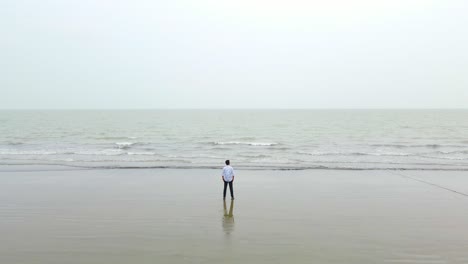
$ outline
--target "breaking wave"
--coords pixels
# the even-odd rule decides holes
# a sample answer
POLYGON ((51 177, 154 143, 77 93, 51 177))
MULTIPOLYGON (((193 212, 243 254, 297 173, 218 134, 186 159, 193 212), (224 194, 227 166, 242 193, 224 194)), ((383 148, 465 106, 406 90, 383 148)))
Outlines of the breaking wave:
POLYGON ((367 145, 367 144, 364 146, 379 147, 384 147, 403 148, 425 148, 434 149, 446 147, 457 148, 467 148, 468 146, 468 145, 448 144, 371 144, 367 145))
MULTIPOLYGON (((98 162, 89 161, 83 162, 77 161, 73 163, 76 160, 70 159, 53 159, 48 161, 34 160, 25 160, 21 161, 13 160, 0 160, 0 165, 39 165, 62 166, 66 166, 71 168, 90 169, 210 169, 219 170, 220 166, 197 164, 187 160, 177 160, 169 162, 162 160, 156 160, 164 162, 158 165, 151 162, 141 162, 138 164, 122 163, 117 160, 105 160, 110 161, 118 162, 119 163, 111 164, 101 164, 98 162), (173 164, 175 162, 178 164, 173 164), (147 163, 146 165, 142 163, 147 163)), ((292 166, 261 166, 253 164, 249 165, 236 166, 236 170, 265 170, 270 171, 325 170, 345 170, 362 171, 366 170, 387 171, 468 171, 468 166, 459 166, 443 164, 431 164, 407 167, 403 166, 363 166, 341 165, 314 165, 292 166)), ((8 171, 8 168, 0 168, 0 171, 8 171)))
POLYGON ((115 143, 119 149, 127 149, 131 147, 131 146, 135 144, 136 143, 130 142, 117 142, 115 143))
POLYGON ((214 145, 240 145, 257 146, 271 146, 278 145, 278 143, 272 142, 250 142, 232 141, 228 141, 226 142, 213 142, 214 145))
POLYGON ((316 151, 318 152, 295 152, 298 154, 316 156, 411 156, 416 155, 412 153, 394 152, 345 152, 320 152, 316 151))

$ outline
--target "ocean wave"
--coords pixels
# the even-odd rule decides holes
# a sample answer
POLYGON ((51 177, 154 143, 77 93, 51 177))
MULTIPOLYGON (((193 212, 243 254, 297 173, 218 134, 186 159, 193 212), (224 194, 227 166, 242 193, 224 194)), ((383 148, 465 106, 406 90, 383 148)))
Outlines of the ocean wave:
POLYGON ((158 155, 154 152, 145 152, 143 151, 127 152, 123 149, 104 149, 102 150, 76 150, 72 151, 68 150, 58 151, 43 151, 27 150, 23 151, 17 150, 10 150, 6 151, 4 150, 0 150, 0 155, 58 155, 78 155, 101 156, 110 156, 133 155, 158 155))
POLYGON ((422 156, 420 157, 434 159, 453 160, 468 160, 468 157, 461 157, 445 156, 422 156))
POLYGON ((363 144, 364 146, 379 147, 387 147, 402 148, 411 147, 415 145, 394 144, 370 144, 366 145, 368 144, 363 144))
POLYGON ((212 147, 211 146, 210 150, 223 151, 230 150, 232 149, 228 147, 224 147, 220 145, 212 147))
POLYGON ((86 138, 88 138, 92 139, 105 140, 125 140, 132 139, 136 139, 139 137, 133 136, 90 136, 86 138))
POLYGON ((464 148, 468 147, 467 145, 451 144, 394 144, 388 143, 390 144, 364 144, 365 146, 378 147, 384 147, 403 148, 431 148, 433 149, 446 147, 459 148, 464 148))
POLYGON ((456 160, 468 160, 468 157, 453 157, 447 156, 445 157, 440 157, 441 159, 456 160))
POLYGON ((186 159, 197 159, 201 158, 218 159, 222 159, 223 157, 208 154, 204 154, 186 155, 179 155, 171 154, 167 154, 165 155, 160 155, 163 157, 171 159, 175 159, 179 158, 186 159))
POLYGON ((440 154, 444 154, 442 155, 451 154, 468 154, 468 150, 462 150, 458 151, 438 151, 433 153, 440 154))
POLYGON ((119 149, 127 149, 131 147, 131 146, 135 144, 134 142, 117 142, 115 143, 119 149))
POLYGON ((278 145, 278 143, 272 142, 251 142, 233 141, 228 141, 226 142, 213 142, 214 145, 241 145, 258 146, 273 146, 278 145))
POLYGON ((128 154, 122 149, 104 149, 102 150, 84 150, 69 152, 70 154, 83 155, 94 155, 101 156, 99 155, 106 156, 116 156, 128 154))
MULTIPOLYGON (((184 164, 166 164, 154 165, 153 162, 147 162, 147 166, 140 162, 137 164, 100 164, 97 162, 92 162, 88 161, 74 164, 69 161, 71 160, 50 160, 46 161, 34 160, 8 161, 4 160, 0 160, 0 165, 41 165, 62 166, 66 166, 70 168, 89 169, 209 169, 218 170, 220 166, 205 165, 199 164, 195 164, 189 161, 177 161, 184 164)), ((468 165, 458 166, 454 165, 449 167, 431 167, 432 164, 427 164, 427 166, 413 167, 383 167, 350 166, 338 165, 315 165, 293 166, 276 166, 248 165, 236 166, 236 170, 284 171, 307 170, 342 170, 365 171, 373 170, 380 171, 468 171, 468 165)), ((116 160, 113 162, 121 162, 116 160)))
POLYGON ((5 145, 10 146, 14 146, 23 145, 24 143, 25 142, 13 141, 7 141, 6 143, 5 141, 5 145))
POLYGON ((152 156, 157 154, 154 152, 127 152, 128 155, 148 155, 152 156))
POLYGON ((54 155, 59 154, 58 152, 54 151, 50 151, 32 150, 15 150, 3 149, 5 150, 0 150, 0 155, 54 155))
POLYGON ((258 154, 240 154, 239 157, 254 158, 268 158, 272 157, 270 155, 258 154))
POLYGON ((99 164, 98 166, 102 165, 107 166, 109 163, 116 166, 121 166, 121 164, 125 164, 137 167, 140 166, 146 166, 144 165, 139 165, 142 164, 153 164, 157 163, 172 164, 182 164, 193 163, 192 161, 184 159, 173 159, 169 160, 165 159, 153 158, 154 159, 138 160, 134 160, 130 161, 130 160, 114 159, 110 159, 88 160, 82 160, 76 159, 77 162, 84 163, 88 163, 99 164))
POLYGON ((394 152, 320 152, 316 151, 318 152, 295 152, 298 154, 316 156, 410 156, 417 155, 412 153, 394 152))

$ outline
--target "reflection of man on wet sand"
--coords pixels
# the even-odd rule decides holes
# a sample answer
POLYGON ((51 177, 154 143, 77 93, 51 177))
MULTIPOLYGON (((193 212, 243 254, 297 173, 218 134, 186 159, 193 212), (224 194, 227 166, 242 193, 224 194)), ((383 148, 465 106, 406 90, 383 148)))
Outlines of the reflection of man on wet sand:
POLYGON ((227 210, 226 202, 224 199, 223 204, 224 208, 223 225, 224 232, 227 234, 230 234, 234 229, 234 218, 233 214, 234 206, 234 202, 232 199, 230 204, 229 213, 227 210))

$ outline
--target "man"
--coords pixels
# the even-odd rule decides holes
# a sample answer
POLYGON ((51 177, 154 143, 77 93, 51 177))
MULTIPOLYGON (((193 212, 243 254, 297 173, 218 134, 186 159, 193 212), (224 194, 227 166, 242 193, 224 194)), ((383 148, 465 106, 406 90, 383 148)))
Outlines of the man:
POLYGON ((230 192, 232 200, 234 199, 233 187, 234 175, 234 171, 233 167, 230 166, 230 161, 228 160, 225 161, 226 166, 223 168, 222 175, 222 179, 224 183, 223 199, 227 198, 226 197, 226 192, 227 186, 229 183, 230 192))

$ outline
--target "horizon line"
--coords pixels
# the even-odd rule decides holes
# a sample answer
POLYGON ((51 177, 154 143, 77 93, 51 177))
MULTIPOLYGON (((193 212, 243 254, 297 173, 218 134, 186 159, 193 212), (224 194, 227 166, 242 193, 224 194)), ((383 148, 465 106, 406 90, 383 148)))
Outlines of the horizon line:
POLYGON ((0 108, 0 111, 91 111, 100 110, 105 111, 128 110, 136 110, 134 111, 143 110, 221 110, 219 111, 228 110, 291 110, 468 110, 468 108, 390 108, 374 108, 368 107, 370 108, 4 108, 0 108))

